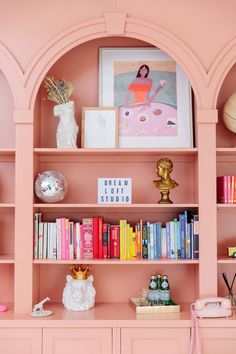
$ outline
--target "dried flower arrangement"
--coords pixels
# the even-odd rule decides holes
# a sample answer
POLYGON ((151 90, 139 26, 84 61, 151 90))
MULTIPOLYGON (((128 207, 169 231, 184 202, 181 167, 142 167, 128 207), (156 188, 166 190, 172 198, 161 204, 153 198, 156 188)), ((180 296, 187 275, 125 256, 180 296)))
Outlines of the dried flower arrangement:
POLYGON ((48 76, 49 77, 46 77, 44 81, 46 90, 47 92, 47 98, 57 103, 57 104, 61 104, 69 102, 69 99, 72 93, 73 89, 73 85, 68 81, 64 79, 58 80, 57 80, 52 77, 48 76))

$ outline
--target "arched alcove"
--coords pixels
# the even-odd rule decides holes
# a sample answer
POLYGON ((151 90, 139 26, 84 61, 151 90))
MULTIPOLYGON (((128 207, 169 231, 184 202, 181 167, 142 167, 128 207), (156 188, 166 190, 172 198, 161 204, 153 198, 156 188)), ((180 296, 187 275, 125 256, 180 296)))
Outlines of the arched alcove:
MULTIPOLYGON (((51 67, 45 75, 49 75, 59 79, 64 78, 72 82, 74 89, 72 97, 75 102, 76 112, 76 121, 81 128, 81 111, 82 107, 95 107, 99 105, 99 48, 104 47, 134 47, 154 47, 150 43, 133 38, 113 36, 111 37, 97 38, 80 44, 70 50, 60 57, 51 67)), ((35 123, 35 147, 56 147, 55 135, 58 119, 53 116, 53 107, 55 103, 48 101, 43 81, 37 93, 34 109, 35 111, 34 117, 35 123), (43 133, 47 130, 47 134, 43 133)), ((78 146, 81 146, 80 142, 81 134, 79 134, 78 146)), ((194 102, 197 102, 196 96, 194 102)))
MULTIPOLYGON (((72 49, 94 39, 98 40, 105 37, 109 38, 112 47, 114 36, 107 32, 106 21, 103 17, 89 21, 69 29, 60 34, 45 45, 31 63, 26 71, 24 84, 26 88, 26 104, 30 109, 34 108, 36 98, 40 86, 46 74, 53 66, 56 62, 72 49)), ((185 73, 189 80, 193 89, 197 106, 201 108, 204 101, 204 89, 207 77, 203 66, 199 59, 191 50, 188 46, 173 34, 162 28, 144 21, 130 18, 126 18, 124 25, 124 33, 118 33, 124 41, 129 38, 135 41, 144 41, 147 45, 159 48, 172 57, 180 66, 185 73)))

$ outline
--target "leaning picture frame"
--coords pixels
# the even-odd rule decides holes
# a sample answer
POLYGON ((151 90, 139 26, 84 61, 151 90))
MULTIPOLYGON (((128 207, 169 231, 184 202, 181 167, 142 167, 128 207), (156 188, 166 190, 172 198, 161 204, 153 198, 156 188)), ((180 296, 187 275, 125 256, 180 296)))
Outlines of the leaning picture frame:
POLYGON ((118 106, 118 139, 120 148, 181 148, 189 148, 193 147, 193 132, 192 99, 191 86, 185 74, 178 64, 168 55, 159 49, 151 47, 141 48, 99 48, 99 106, 118 106))
POLYGON ((81 144, 82 148, 118 148, 118 111, 117 107, 82 107, 82 125, 81 144))

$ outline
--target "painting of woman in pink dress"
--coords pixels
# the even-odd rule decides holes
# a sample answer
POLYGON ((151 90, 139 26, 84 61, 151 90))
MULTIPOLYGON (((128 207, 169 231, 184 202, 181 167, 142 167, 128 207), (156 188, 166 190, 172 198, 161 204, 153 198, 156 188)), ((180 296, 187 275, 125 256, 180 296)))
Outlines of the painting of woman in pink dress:
MULTIPOLYGON (((166 85, 168 85, 168 80, 160 79, 156 82, 151 78, 149 76, 150 69, 148 65, 142 64, 139 68, 135 77, 128 86, 124 101, 124 104, 119 107, 119 136, 130 137, 140 137, 177 136, 177 107, 171 102, 172 104, 164 102, 158 99, 160 92, 165 90, 166 85)), ((169 95, 166 92, 166 97, 169 95)))

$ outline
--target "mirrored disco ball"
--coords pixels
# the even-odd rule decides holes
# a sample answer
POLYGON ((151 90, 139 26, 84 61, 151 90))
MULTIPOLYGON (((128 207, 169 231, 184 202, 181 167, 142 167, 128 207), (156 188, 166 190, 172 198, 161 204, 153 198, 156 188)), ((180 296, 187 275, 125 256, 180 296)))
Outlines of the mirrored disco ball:
POLYGON ((51 170, 52 171, 45 171, 39 174, 35 182, 35 192, 38 198, 47 203, 54 203, 63 200, 67 192, 68 188, 67 182, 65 178, 60 172, 51 170))

